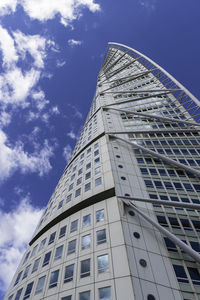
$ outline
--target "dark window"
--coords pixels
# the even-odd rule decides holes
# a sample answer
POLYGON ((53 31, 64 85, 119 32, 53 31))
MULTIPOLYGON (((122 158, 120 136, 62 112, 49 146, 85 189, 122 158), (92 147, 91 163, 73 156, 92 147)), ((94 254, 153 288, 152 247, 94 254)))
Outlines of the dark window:
POLYGON ((72 197, 72 194, 71 194, 67 196, 66 203, 70 202, 72 197))
POLYGON ((33 284, 33 282, 32 282, 27 285, 23 300, 28 299, 30 296, 32 290, 33 284))
POLYGON ((192 184, 187 183, 183 183, 184 186, 187 191, 194 191, 191 185, 192 184))
POLYGON ((163 176, 167 176, 166 171, 163 169, 158 169, 160 175, 163 176))
POLYGON ((141 173, 144 175, 148 175, 148 170, 145 168, 140 168, 141 173))
POLYGON ((90 276, 90 259, 86 259, 86 260, 81 261, 81 270, 80 277, 83 278, 89 276, 90 276))
POLYGON ((154 181, 154 183, 157 189, 158 188, 163 189, 163 186, 161 181, 154 181))
POLYGON ((74 253, 76 250, 76 240, 73 240, 69 242, 68 245, 68 252, 67 253, 68 255, 74 253))
POLYGON ((72 296, 70 295, 68 296, 62 297, 61 300, 72 300, 72 296))
POLYGON ((50 288, 56 287, 58 282, 59 270, 55 270, 57 271, 54 271, 51 273, 49 287, 50 288))
POLYGON ((171 170, 167 169, 167 171, 170 177, 171 176, 176 176, 175 172, 173 171, 175 170, 171 170))
POLYGON ((54 242, 56 234, 56 232, 55 232, 51 234, 49 240, 48 244, 50 244, 54 242))
POLYGON ((200 285, 200 277, 199 270, 197 268, 187 267, 189 274, 192 280, 193 284, 200 285))
POLYGON ((89 172, 85 174, 85 180, 89 179, 90 177, 91 179, 91 172, 89 172))
POLYGON ((99 300, 111 300, 111 291, 110 287, 103 287, 105 288, 100 288, 99 291, 99 300))
POLYGON ((63 205, 63 200, 59 202, 58 209, 60 209, 63 205))
POLYGON ((64 283, 66 283, 72 281, 73 281, 74 268, 74 264, 71 265, 67 266, 66 265, 65 272, 64 283))
POLYGON ((155 169, 149 169, 149 170, 152 176, 153 175, 158 175, 157 170, 155 169))
POLYGON ((97 231, 97 245, 99 245, 106 242, 106 231, 104 228, 103 230, 97 231))
POLYGON ((78 220, 74 220, 76 221, 71 222, 70 233, 77 231, 78 225, 78 220))
POLYGON ((164 182, 164 184, 167 190, 168 189, 173 189, 173 187, 171 183, 172 182, 164 182))
POLYGON ((174 270, 178 281, 180 282, 187 283, 189 282, 187 278, 187 276, 183 266, 179 265, 173 265, 174 270))
POLYGON ((88 291, 80 293, 80 300, 90 300, 90 291, 88 291))
POLYGON ((50 259, 51 255, 51 251, 47 253, 46 252, 44 259, 42 267, 43 265, 43 267, 49 264, 50 259))
POLYGON ((104 209, 103 209, 96 211, 96 222, 99 222, 104 221, 104 209))
POLYGON ((26 255, 24 260, 23 263, 24 265, 26 261, 27 261, 30 254, 30 250, 26 255))
POLYGON ((17 285, 17 284, 19 281, 21 277, 23 271, 19 272, 21 273, 18 273, 16 280, 14 284, 14 286, 17 285))
POLYGON ((56 248, 56 250, 54 260, 57 260, 61 258, 62 256, 63 249, 63 245, 62 245, 56 248))
POLYGON ((147 187, 152 188, 154 188, 153 184, 151 180, 144 180, 145 183, 147 187))
POLYGON ((81 177, 77 179, 77 185, 81 184, 82 180, 82 177, 81 177))
POLYGON ((86 192, 91 189, 91 183, 90 182, 86 184, 85 185, 85 192, 86 192))
POLYGON ((75 193, 75 197, 76 197, 80 196, 81 192, 81 188, 77 189, 75 193))
POLYGON ((22 287, 21 289, 17 291, 16 295, 14 300, 19 300, 22 293, 22 289, 23 291, 22 287))
POLYGON ((177 190, 183 190, 182 184, 178 182, 173 182, 174 185, 177 190))
POLYGON ((177 252, 177 249, 175 244, 168 238, 164 237, 164 239, 166 246, 169 251, 177 252))
POLYGON ((64 227, 61 227, 59 235, 59 238, 63 238, 61 237, 65 236, 66 232, 66 226, 62 226, 64 227))
POLYGON ((86 166, 86 170, 90 168, 91 168, 91 163, 88 163, 86 166))
POLYGON ((28 275, 31 265, 28 265, 25 270, 23 276, 22 280, 23 279, 26 278, 28 275))
POLYGON ((46 241, 46 237, 45 239, 41 241, 40 246, 38 251, 40 251, 44 248, 46 241))

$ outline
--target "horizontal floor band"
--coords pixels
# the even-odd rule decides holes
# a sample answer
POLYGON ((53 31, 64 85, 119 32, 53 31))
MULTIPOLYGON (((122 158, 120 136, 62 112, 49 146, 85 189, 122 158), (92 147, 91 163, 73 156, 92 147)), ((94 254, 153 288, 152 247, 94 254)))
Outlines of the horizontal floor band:
POLYGON ((29 243, 30 246, 42 235, 52 227, 66 218, 81 210, 94 204, 100 202, 104 200, 112 197, 115 196, 115 189, 114 187, 112 188, 107 190, 100 193, 94 195, 73 206, 62 213, 60 214, 55 218, 51 221, 37 233, 29 243))

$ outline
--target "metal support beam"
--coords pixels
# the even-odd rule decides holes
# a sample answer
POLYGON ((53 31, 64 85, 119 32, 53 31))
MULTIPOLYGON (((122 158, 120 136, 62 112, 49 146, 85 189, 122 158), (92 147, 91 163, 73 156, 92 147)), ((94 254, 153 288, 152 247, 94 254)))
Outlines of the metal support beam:
POLYGON ((182 133, 195 132, 199 132, 200 130, 200 129, 195 129, 189 128, 191 129, 171 129, 159 130, 161 129, 155 130, 152 129, 148 130, 135 130, 119 131, 112 131, 106 132, 109 134, 128 134, 145 133, 159 133, 157 134, 162 133, 182 133))
POLYGON ((118 63, 127 53, 128 52, 124 52, 117 60, 116 58, 116 62, 115 60, 109 67, 108 65, 108 68, 104 70, 104 73, 106 73, 118 63))
POLYGON ((185 243, 183 242, 172 233, 167 230, 158 223, 156 222, 151 218, 147 215, 142 212, 141 210, 131 203, 131 201, 127 201, 122 199, 123 203, 126 205, 131 207, 136 213, 142 217, 154 227, 160 231, 163 235, 167 237, 175 244, 186 253, 192 257, 197 263, 200 263, 200 254, 194 250, 185 243))
MULTIPOLYGON (((175 90, 171 89, 170 90, 166 89, 159 89, 157 90, 134 90, 120 91, 104 92, 107 90, 101 92, 100 94, 105 92, 107 94, 110 93, 121 93, 119 94, 131 93, 135 94, 142 93, 148 93, 161 92, 165 91, 171 93, 173 93, 181 90, 177 89, 173 89, 175 90)), ((154 95, 153 93, 152 98, 154 95)))
POLYGON ((160 159, 168 163, 169 164, 185 170, 193 174, 198 177, 200 177, 200 171, 192 168, 176 161, 154 151, 148 149, 144 147, 139 145, 135 142, 132 141, 132 142, 125 139, 121 138, 120 137, 109 134, 110 137, 121 140, 122 141, 129 144, 130 145, 134 146, 142 150, 147 153, 153 157, 159 158, 160 159))
POLYGON ((157 115, 144 113, 132 111, 126 110, 110 107, 103 107, 103 109, 110 110, 115 110, 117 111, 126 113, 130 115, 135 115, 143 117, 143 116, 149 118, 158 119, 173 123, 175 122, 178 123, 183 123, 188 125, 199 126, 200 126, 200 124, 192 122, 182 120, 178 119, 176 119, 160 116, 157 115))
POLYGON ((155 204, 166 205, 164 206, 178 207, 187 209, 200 210, 200 204, 187 203, 183 202, 177 202, 162 200, 157 200, 152 199, 140 198, 124 196, 118 196, 118 198, 129 200, 140 202, 150 203, 155 204))

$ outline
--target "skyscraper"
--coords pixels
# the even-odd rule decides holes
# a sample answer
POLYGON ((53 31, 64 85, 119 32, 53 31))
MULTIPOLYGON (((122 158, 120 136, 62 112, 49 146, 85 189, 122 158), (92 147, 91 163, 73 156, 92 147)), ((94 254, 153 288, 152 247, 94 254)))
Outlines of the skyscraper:
POLYGON ((30 246, 24 255, 7 293, 6 300, 44 299, 53 300, 162 300, 200 299, 199 251, 200 221, 199 215, 200 169, 200 110, 198 100, 168 73, 146 56, 133 49, 117 43, 109 43, 98 78, 97 86, 90 110, 74 150, 30 242, 30 246))

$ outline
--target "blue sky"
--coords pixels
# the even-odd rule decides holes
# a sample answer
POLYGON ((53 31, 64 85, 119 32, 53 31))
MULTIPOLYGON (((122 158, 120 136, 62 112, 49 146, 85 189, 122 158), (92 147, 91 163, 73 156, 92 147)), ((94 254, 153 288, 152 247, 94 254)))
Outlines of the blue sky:
POLYGON ((0 162, 0 299, 3 296, 44 208, 47 203, 66 164, 88 112, 96 86, 96 79, 108 41, 123 43, 147 55, 164 68, 191 91, 198 99, 200 94, 200 62, 199 58, 200 48, 200 20, 199 16, 200 6, 199 0, 128 0, 124 1, 116 0, 59 0, 55 1, 45 0, 0 0, 0 162))

